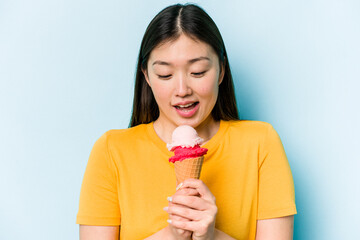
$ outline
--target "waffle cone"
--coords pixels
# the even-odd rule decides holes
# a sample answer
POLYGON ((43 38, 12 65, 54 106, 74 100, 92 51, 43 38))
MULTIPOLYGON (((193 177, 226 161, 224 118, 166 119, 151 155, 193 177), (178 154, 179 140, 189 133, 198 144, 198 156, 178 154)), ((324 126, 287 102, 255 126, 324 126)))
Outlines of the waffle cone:
POLYGON ((200 156, 202 157, 183 159, 185 160, 174 162, 176 179, 177 179, 177 184, 181 183, 182 182, 186 179, 191 178, 199 179, 203 161, 204 157, 205 156, 200 156))

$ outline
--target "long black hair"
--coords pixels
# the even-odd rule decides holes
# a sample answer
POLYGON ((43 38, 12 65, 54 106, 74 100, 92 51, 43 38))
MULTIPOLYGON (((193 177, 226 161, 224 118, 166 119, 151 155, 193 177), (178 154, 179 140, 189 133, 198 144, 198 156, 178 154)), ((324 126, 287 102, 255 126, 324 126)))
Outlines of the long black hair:
POLYGON ((154 97, 151 89, 147 83, 142 70, 147 70, 147 64, 151 51, 160 44, 177 39, 182 34, 209 44, 213 48, 219 59, 220 66, 224 66, 224 77, 219 87, 219 94, 215 105, 211 113, 215 121, 222 120, 238 120, 239 118, 237 109, 233 82, 227 55, 224 43, 220 33, 216 25, 209 15, 199 6, 192 4, 176 4, 167 7, 157 14, 150 23, 145 32, 141 45, 137 64, 133 106, 132 115, 130 123, 130 127, 145 123, 149 123, 156 120, 159 116, 159 109, 154 97))

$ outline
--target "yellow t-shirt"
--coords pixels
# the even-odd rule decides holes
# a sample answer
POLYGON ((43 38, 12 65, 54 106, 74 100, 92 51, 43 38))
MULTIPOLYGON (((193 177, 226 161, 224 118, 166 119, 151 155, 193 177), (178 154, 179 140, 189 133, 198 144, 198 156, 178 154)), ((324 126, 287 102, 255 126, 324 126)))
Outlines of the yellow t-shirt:
MULTIPOLYGON (((167 197, 175 194, 176 182, 173 163, 167 161, 174 154, 167 150, 166 145, 157 135, 151 123, 122 130, 110 130, 97 140, 92 150, 85 173, 81 190, 79 210, 76 223, 86 225, 121 225, 120 239, 143 239, 167 226, 168 215, 162 208, 168 205, 167 197)), ((279 136, 270 124, 256 121, 221 121, 219 131, 203 147, 208 148, 208 152, 205 156, 200 179, 206 184, 216 198, 218 213, 216 217, 216 228, 237 239, 250 240, 255 239, 257 219, 266 219, 296 214, 294 187, 291 171, 279 136)))

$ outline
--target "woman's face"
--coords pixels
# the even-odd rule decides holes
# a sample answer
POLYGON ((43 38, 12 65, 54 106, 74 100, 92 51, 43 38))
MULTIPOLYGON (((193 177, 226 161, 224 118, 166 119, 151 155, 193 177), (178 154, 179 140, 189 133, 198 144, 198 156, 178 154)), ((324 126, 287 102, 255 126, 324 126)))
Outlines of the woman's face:
POLYGON ((164 128, 172 129, 180 125, 186 124, 196 128, 205 124, 210 124, 214 121, 211 115, 211 112, 216 102, 218 95, 218 87, 222 80, 224 71, 221 71, 218 58, 211 46, 203 42, 196 41, 182 34, 177 40, 168 42, 157 47, 151 52, 148 62, 147 71, 144 71, 146 79, 152 90, 160 111, 160 114, 157 120, 164 128))

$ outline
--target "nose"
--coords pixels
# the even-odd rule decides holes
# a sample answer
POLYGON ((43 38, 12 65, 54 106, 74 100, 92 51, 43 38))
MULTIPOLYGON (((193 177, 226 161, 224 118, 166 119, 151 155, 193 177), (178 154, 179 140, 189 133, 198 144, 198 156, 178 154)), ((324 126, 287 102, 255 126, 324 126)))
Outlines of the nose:
POLYGON ((191 95, 192 91, 190 86, 189 85, 189 81, 186 75, 184 74, 179 74, 178 78, 176 80, 176 96, 180 97, 184 97, 188 95, 191 95))

